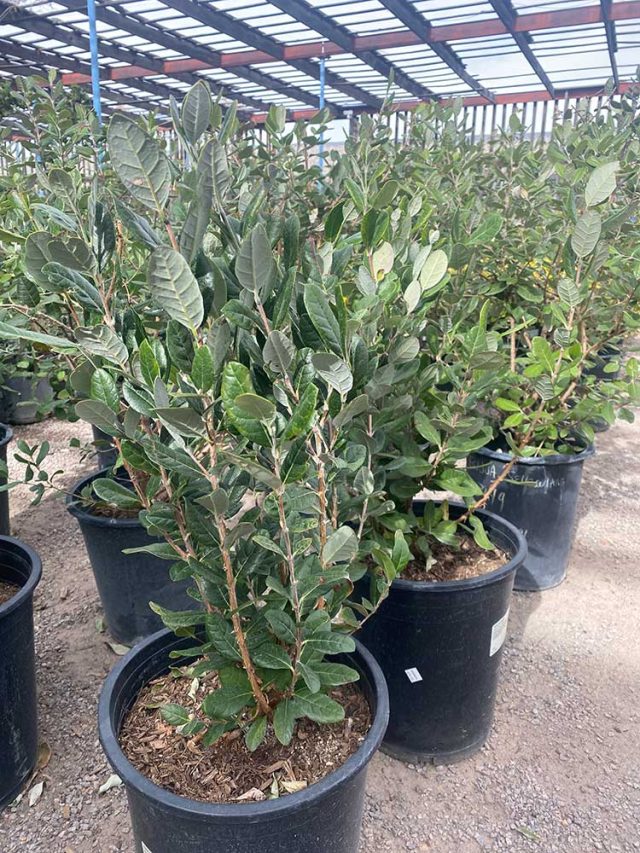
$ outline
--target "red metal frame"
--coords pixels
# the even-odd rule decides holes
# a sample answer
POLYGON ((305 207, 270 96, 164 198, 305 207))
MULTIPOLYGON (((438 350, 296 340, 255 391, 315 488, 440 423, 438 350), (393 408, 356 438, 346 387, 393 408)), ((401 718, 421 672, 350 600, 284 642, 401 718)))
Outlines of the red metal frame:
MULTIPOLYGON (((347 50, 332 42, 313 42, 297 45, 284 46, 283 55, 280 59, 257 49, 231 53, 222 52, 216 64, 194 59, 169 60, 163 63, 164 72, 168 77, 178 73, 199 71, 217 67, 227 69, 242 66, 347 54, 347 50)), ((523 14, 517 16, 514 28, 517 32, 524 33, 566 27, 575 27, 606 22, 599 5, 543 13, 523 14)), ((490 19, 450 25, 430 27, 430 40, 434 42, 446 42, 508 34, 508 29, 498 17, 490 19)), ((381 50, 425 44, 414 32, 408 30, 353 38, 353 53, 369 50, 381 50)), ((614 3, 609 20, 614 21, 640 19, 640 0, 614 3)), ((153 75, 151 70, 132 65, 109 69, 104 79, 119 80, 153 75)), ((61 81, 68 84, 89 82, 90 78, 86 74, 64 74, 61 81)), ((484 99, 478 99, 478 103, 486 103, 484 99)))

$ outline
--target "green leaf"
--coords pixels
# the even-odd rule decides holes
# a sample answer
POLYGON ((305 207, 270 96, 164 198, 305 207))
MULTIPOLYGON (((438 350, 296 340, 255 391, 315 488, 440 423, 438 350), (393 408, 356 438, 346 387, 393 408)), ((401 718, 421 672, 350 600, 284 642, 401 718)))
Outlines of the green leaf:
POLYGON ((463 470, 458 468, 452 468, 450 469, 445 469, 436 481, 437 486, 445 490, 450 491, 459 496, 464 497, 473 497, 477 495, 482 494, 482 490, 474 479, 463 470))
POLYGON ((266 535, 258 533, 253 536, 253 541, 267 550, 277 554, 280 558, 284 558, 285 556, 280 546, 266 535))
POLYGON ((473 246, 483 245, 493 240, 498 234, 502 228, 503 222, 503 217, 498 213, 491 213, 482 221, 472 233, 469 239, 469 243, 473 246))
POLYGON ((353 385, 353 376, 347 364, 341 359, 331 353, 314 353, 311 358, 312 365, 318 374, 330 387, 334 388, 341 394, 347 394, 351 389, 353 385))
POLYGON ((496 398, 495 403, 496 407, 503 411, 508 412, 520 412, 521 408, 519 404, 507 398, 496 398))
POLYGON ((202 711, 212 719, 224 720, 237 714, 252 703, 253 695, 247 679, 246 684, 242 683, 227 685, 206 696, 202 704, 202 711))
POLYGON ((75 336, 82 349, 90 353, 122 367, 127 364, 129 356, 127 348, 123 341, 111 327, 106 325, 99 325, 92 327, 75 329, 75 336))
POLYGON ((63 338, 37 333, 27 329, 18 328, 6 322, 0 321, 0 336, 5 339, 10 340, 24 340, 43 345, 54 351, 65 353, 77 352, 78 348, 76 343, 63 338))
POLYGON ((83 305, 100 310, 104 310, 98 289, 80 273, 54 262, 48 262, 42 268, 42 275, 54 291, 73 295, 83 305))
POLYGON ((91 396, 94 400, 98 400, 106 404, 113 412, 118 413, 120 406, 120 397, 116 382, 110 374, 102 368, 98 368, 93 373, 91 377, 91 396))
POLYGON ((573 281, 565 278, 560 281, 557 286, 558 294, 561 300, 569 305, 570 308, 576 308, 580 303, 582 301, 579 289, 573 281))
POLYGON ((358 671, 350 667, 343 664, 328 662, 320 662, 313 665, 315 673, 317 674, 323 687, 329 687, 340 686, 344 684, 357 682, 360 678, 358 671))
POLYGON ((253 659, 258 666, 267 669, 281 670, 282 669, 292 669, 292 665, 291 660, 284 648, 274 643, 265 643, 255 650, 252 655, 253 659))
POLYGON ((270 445, 270 439, 262 423, 254 417, 247 415, 243 409, 236 404, 236 398, 244 394, 255 394, 249 371, 244 365, 237 362, 229 362, 224 366, 221 390, 222 400, 226 416, 233 427, 241 434, 253 441, 264 446, 270 445))
POLYGON ((178 726, 187 724, 190 719, 189 712, 182 706, 174 703, 170 703, 160 707, 160 713, 164 721, 173 726, 178 726))
POLYGON ((577 221, 571 240, 571 246, 575 254, 579 258, 583 258, 590 254, 596 246, 600 238, 602 224, 600 215, 595 210, 586 210, 577 221))
POLYGON ((478 516, 471 515, 468 520, 469 525, 472 527, 474 540, 481 548, 488 550, 494 550, 494 547, 486 533, 482 520, 478 516))
POLYGON ((125 380, 122 387, 122 395, 129 406, 138 413, 147 417, 155 417, 155 404, 153 398, 149 392, 138 389, 132 385, 129 381, 125 380))
POLYGON ((362 394, 347 403, 333 419, 334 426, 338 429, 344 426, 359 415, 365 413, 369 407, 369 399, 367 394, 362 394))
POLYGON ((198 329, 203 320, 204 312, 202 297, 198 283, 183 255, 168 246, 163 245, 156 248, 150 256, 147 279, 151 294, 156 304, 161 308, 173 319, 190 329, 198 329))
POLYGON ((434 445, 439 446, 440 444, 440 434, 423 412, 417 411, 414 416, 414 424, 419 433, 425 440, 434 445))
POLYGON ((285 374, 292 362, 296 352, 294 345, 285 334, 277 330, 273 330, 268 336, 263 349, 263 356, 265 363, 274 373, 281 374, 285 374))
POLYGON ((321 553, 324 564, 344 562, 349 562, 356 556, 358 549, 358 541, 352 527, 342 526, 332 533, 328 538, 321 553))
POLYGON ((438 249, 431 253, 426 260, 422 268, 419 279, 422 291, 428 290, 436 286, 443 278, 447 272, 448 266, 448 258, 446 254, 443 250, 438 249))
POLYGON ((171 175, 169 162, 158 142, 147 135, 135 120, 122 113, 115 113, 110 122, 107 135, 110 163, 119 178, 132 196, 142 204, 159 212, 162 211, 168 199, 171 186, 171 175))
POLYGON ((276 637, 280 640, 286 643, 293 644, 296 639, 296 627, 292 618, 288 613, 278 610, 270 610, 266 612, 265 617, 271 629, 276 637))
POLYGON ((160 375, 160 368, 153 349, 149 341, 145 338, 140 345, 139 352, 140 369, 145 382, 150 388, 153 388, 155 381, 160 375))
POLYGON ((245 743, 249 751, 253 752, 261 745, 265 738, 267 729, 267 716, 259 716, 252 724, 249 728, 245 736, 245 743))
POLYGON ((331 654, 352 653, 356 648, 354 638, 348 635, 336 632, 320 632, 309 637, 305 640, 304 645, 315 652, 323 654, 331 654))
POLYGON ((208 613, 205 617, 205 622, 207 639, 212 643, 218 653, 224 657, 232 661, 240 661, 241 657, 233 631, 231 627, 227 622, 222 615, 215 613, 208 613))
POLYGON ((602 165, 596 168, 591 175, 587 184, 585 192, 585 200, 587 207, 592 207, 609 198, 616 188, 616 174, 620 166, 619 160, 602 165))
POLYGON ((191 371, 191 378, 197 388, 204 393, 208 392, 212 387, 215 380, 215 374, 213 356, 212 352, 208 345, 202 345, 196 351, 193 360, 191 371))
POLYGON ((304 304, 309 318, 319 336, 327 347, 335 353, 342 353, 342 341, 340 327, 337 319, 323 290, 317 284, 309 283, 304 286, 303 293, 304 304))
POLYGON ((297 667, 298 671, 302 677, 306 686, 311 694, 315 694, 319 692, 321 687, 321 682, 319 677, 311 667, 299 660, 297 667))
POLYGON ((289 745, 292 739, 295 725, 296 715, 293 700, 283 699, 278 705, 274 713, 273 721, 274 733, 279 742, 285 746, 289 745))
POLYGON ((536 336, 532 338, 531 347, 532 353, 535 358, 544 368, 549 373, 555 372, 556 358, 549 343, 546 339, 540 336, 536 336))
POLYGON ((145 450, 149 458, 157 465, 167 470, 188 478, 203 478, 203 473, 196 463, 185 450, 157 443, 145 444, 145 450))
POLYGON ((272 489, 276 491, 282 488, 282 482, 275 474, 258 463, 248 458, 225 451, 222 455, 226 461, 237 466, 241 469, 246 471, 256 480, 263 483, 272 489))
POLYGON ((203 80, 198 80, 189 90, 183 100, 181 110, 181 125, 185 136, 192 145, 196 143, 209 126, 212 102, 208 84, 203 80))
POLYGON ((339 722, 344 719, 345 715, 344 708, 337 702, 325 694, 321 693, 313 694, 297 694, 293 700, 294 710, 296 716, 305 716, 314 721, 320 723, 327 724, 339 722))
POLYGON ((92 486, 93 490, 100 500, 119 508, 126 509, 140 508, 141 506, 139 499, 133 490, 113 480, 100 478, 93 481, 92 486))
POLYGON ((156 414, 165 425, 173 429, 182 436, 204 436, 206 433, 206 424, 203 416, 188 406, 181 407, 157 407, 156 414))
POLYGON ((88 422, 112 436, 120 434, 121 430, 120 424, 116 415, 106 403, 98 400, 81 400, 75 406, 75 412, 80 419, 88 422))
POLYGON ((400 187, 398 181, 392 179, 386 182, 380 189, 374 197, 372 204, 373 208, 378 209, 382 209, 388 207, 393 201, 400 187))
POLYGON ((242 243, 236 259, 235 266, 236 277, 241 286, 254 293, 263 301, 268 297, 273 289, 276 275, 276 266, 268 236, 263 225, 258 223, 242 243))
POLYGON ((237 396, 234 402, 236 407, 240 409, 246 416, 262 421, 270 421, 274 418, 276 411, 275 404, 265 398, 253 393, 244 393, 237 396))
POLYGON ((194 338, 192 333, 180 323, 175 320, 169 320, 166 329, 166 339, 165 341, 170 358, 173 364, 181 371, 187 373, 191 370, 194 354, 194 338))
POLYGON ((284 435, 285 439, 293 439, 299 436, 307 434, 312 427, 316 410, 318 394, 318 387, 310 382, 305 388, 286 428, 284 435))

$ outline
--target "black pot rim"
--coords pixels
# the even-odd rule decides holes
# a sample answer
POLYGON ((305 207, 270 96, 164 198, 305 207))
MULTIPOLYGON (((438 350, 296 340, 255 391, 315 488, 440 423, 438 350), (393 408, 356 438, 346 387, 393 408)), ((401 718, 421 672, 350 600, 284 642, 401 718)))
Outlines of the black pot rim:
MULTIPOLYGON (((595 445, 591 444, 579 453, 573 454, 552 454, 545 456, 521 457, 517 457, 517 464, 537 466, 550 465, 565 465, 579 463, 594 455, 596 451, 595 445)), ((472 452, 474 453, 503 463, 512 461, 512 454, 504 451, 495 450, 488 447, 484 447, 472 452)))
MULTIPOLYGON (((528 546, 524 534, 513 524, 500 516, 485 509, 481 509, 475 514, 484 520, 490 520, 493 525, 509 531, 518 544, 516 552, 507 563, 490 572, 475 577, 448 581, 419 581, 400 578, 393 580, 391 588, 406 592, 428 594, 449 593, 453 591, 466 591, 490 585, 499 581, 504 577, 515 571, 523 564, 528 552, 528 546)), ((467 509, 464 504, 452 501, 448 503, 451 508, 467 509)))
POLYGON ((0 449, 7 445, 11 441, 13 437, 13 429, 8 425, 2 423, 0 426, 0 433, 2 436, 0 439, 0 449))
POLYGON ((1 562, 5 544, 12 546, 12 550, 21 550, 31 564, 31 570, 28 578, 25 584, 20 587, 19 591, 4 603, 0 605, 0 620, 18 608, 26 599, 32 595, 41 578, 42 572, 42 563, 38 554, 28 545, 21 540, 10 536, 0 536, 0 564, 1 562))
POLYGON ((157 785, 134 767, 125 756, 118 742, 118 734, 112 725, 110 709, 111 699, 120 677, 133 661, 150 646, 173 636, 172 644, 167 644, 167 651, 175 644, 184 643, 184 638, 176 637, 170 629, 163 629, 139 643, 119 661, 106 678, 99 698, 98 713, 99 739, 110 764, 126 785, 135 789, 140 795, 161 801, 163 806, 188 813, 190 818, 211 819, 223 819, 230 822, 242 822, 273 817, 307 804, 327 794, 360 772, 370 761, 382 742, 388 722, 389 712, 389 697, 383 673, 370 652, 356 639, 356 651, 369 671, 376 698, 376 707, 371 727, 359 749, 340 768, 303 790, 277 799, 259 803, 220 804, 203 802, 180 796, 157 785))
POLYGON ((138 518, 121 518, 96 515, 76 503, 77 497, 84 487, 95 480, 106 475, 113 470, 110 466, 90 474, 77 481, 73 486, 70 493, 65 497, 65 505, 70 514, 83 523, 99 527, 133 528, 142 526, 138 518))

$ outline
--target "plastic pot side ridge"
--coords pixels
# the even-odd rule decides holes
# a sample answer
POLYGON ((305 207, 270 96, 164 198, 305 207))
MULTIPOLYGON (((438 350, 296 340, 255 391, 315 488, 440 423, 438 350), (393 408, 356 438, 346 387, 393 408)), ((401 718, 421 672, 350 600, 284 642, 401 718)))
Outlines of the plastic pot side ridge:
MULTIPOLYGON (((9 491, 2 491, 0 494, 0 536, 10 536, 10 530, 9 491)), ((0 424, 0 460, 6 464, 7 460, 7 453, 8 445, 11 441, 13 437, 13 431, 8 425, 0 424)), ((0 483, 4 484, 7 480, 1 477, 0 483)))
MULTIPOLYGON (((521 591, 539 591, 555 587, 564 580, 573 540, 579 493, 584 463, 596 451, 592 446, 577 454, 556 454, 519 459, 506 478, 493 493, 488 504, 488 509, 511 522, 526 535, 528 546, 527 557, 516 576, 514 588, 521 591)), ((467 461, 467 471, 484 489, 496 478, 512 457, 506 452, 484 448, 471 454, 467 461)))
MULTIPOLYGON (((487 739, 492 725, 502 648, 506 633, 514 575, 526 555, 526 540, 513 525, 486 511, 477 514, 483 521, 492 540, 510 555, 508 563, 489 573, 473 578, 440 582, 424 582, 399 578, 393 581, 388 597, 363 627, 358 637, 369 648, 384 672, 390 695, 390 720, 382 750, 401 760, 415 762, 452 763, 475 753, 487 739)), ((423 501, 416 501, 414 506, 419 514, 423 501)), ((459 514, 463 508, 452 504, 451 509, 459 514)))
POLYGON ((17 539, 1 536, 0 541, 0 579, 17 585, 21 589, 0 607, 0 809, 14 800, 36 765, 38 742, 37 707, 33 615, 33 595, 42 573, 41 561, 35 551, 17 539))
POLYGON ((67 499, 67 510, 77 519, 83 536, 109 630, 114 639, 123 644, 131 645, 164 627, 161 618, 149 608, 149 602, 153 601, 168 609, 177 610, 197 609, 199 605, 187 592, 191 580, 172 581, 170 575, 170 562, 148 553, 128 555, 121 552, 125 549, 143 547, 160 541, 149 535, 137 518, 121 518, 96 515, 74 502, 83 489, 94 480, 109 473, 109 469, 85 477, 76 483, 67 499))
POLYGON ((176 662, 169 659, 169 652, 194 644, 191 638, 179 638, 166 629, 144 640, 117 664, 106 679, 99 701, 99 733, 101 743, 111 765, 126 786, 134 832, 136 853, 187 853, 300 853, 358 853, 367 766, 381 742, 387 725, 389 710, 387 689, 380 668, 367 650, 359 646, 355 654, 338 657, 361 671, 360 684, 371 705, 373 723, 360 748, 342 766, 320 781, 299 792, 278 799, 257 803, 211 804, 182 797, 158 786, 133 767, 120 748, 118 737, 123 718, 144 685, 166 672, 176 662))

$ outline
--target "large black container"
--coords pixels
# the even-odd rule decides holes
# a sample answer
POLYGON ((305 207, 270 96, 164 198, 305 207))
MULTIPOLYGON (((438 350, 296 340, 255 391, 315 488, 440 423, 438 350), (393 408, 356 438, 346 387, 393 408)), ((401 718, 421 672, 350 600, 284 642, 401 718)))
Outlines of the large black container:
MULTIPOLYGON (((488 509, 511 522, 525 534, 528 545, 527 557, 516 576, 514 588, 520 591, 541 591, 557 586, 564 580, 573 538, 584 461, 594 453, 594 448, 590 447, 577 454, 560 454, 522 459, 517 462, 506 479, 491 496, 488 509)), ((485 448, 470 455, 467 461, 467 468, 471 476, 485 489, 499 476, 503 468, 511 459, 509 453, 485 448)))
POLYGON ((194 644, 187 638, 179 638, 165 630, 137 646, 112 671, 104 683, 99 706, 99 730, 101 742, 109 761, 126 786, 134 832, 134 850, 138 853, 289 853, 354 853, 358 850, 367 766, 383 737, 388 718, 388 698, 383 676, 371 655, 360 646, 354 655, 342 655, 338 659, 358 669, 361 675, 360 684, 370 704, 373 715, 373 725, 359 750, 338 769, 322 780, 302 791, 279 799, 257 803, 209 804, 184 798, 158 787, 134 768, 125 757, 117 742, 123 717, 144 685, 167 671, 175 662, 169 658, 169 652, 194 644))
POLYGON ((97 466, 100 471, 115 466, 118 455, 117 449, 114 447, 112 437, 95 426, 92 426, 93 441, 95 446, 97 466))
MULTIPOLYGON (((514 526, 490 513, 481 510, 479 516, 493 542, 510 556, 509 562, 495 571, 475 578, 443 582, 422 582, 398 578, 392 584, 388 597, 360 631, 358 637, 379 663, 387 681, 390 698, 390 721, 381 750, 399 759, 412 762, 450 763, 463 759, 478 750, 488 737, 493 719, 498 676, 506 632, 514 574, 526 555, 526 541, 514 526)), ((423 511, 424 502, 416 501, 413 506, 417 515, 423 511)), ((451 505, 452 515, 461 513, 462 507, 451 505)))
MULTIPOLYGON (((0 491, 0 535, 5 536, 10 535, 9 491, 0 491)), ((0 459, 5 465, 7 462, 7 448, 13 436, 13 432, 10 427, 0 423, 0 459)), ((6 478, 0 476, 0 484, 6 484, 6 478)))
POLYGON ((117 518, 95 515, 74 501, 84 487, 99 477, 108 474, 107 470, 84 478, 76 484, 67 500, 67 509, 78 521, 82 532, 109 630, 114 639, 123 644, 131 645, 162 628, 162 620, 148 607, 151 601, 173 610, 195 609, 199 605, 187 592, 189 580, 172 582, 169 572, 170 562, 147 553, 128 555, 121 553, 125 549, 142 547, 160 541, 149 536, 137 518, 117 518))
POLYGON ((21 589, 10 599, 0 606, 0 809, 15 798, 35 767, 38 746, 36 685, 33 616, 33 594, 41 575, 41 561, 35 552, 19 540, 4 536, 0 538, 0 580, 18 585, 21 589))
POLYGON ((40 419, 39 410, 42 405, 49 402, 53 399, 53 391, 49 380, 44 377, 40 378, 30 375, 25 376, 15 376, 7 380, 6 386, 9 403, 9 420, 12 424, 23 425, 35 423, 40 419))

